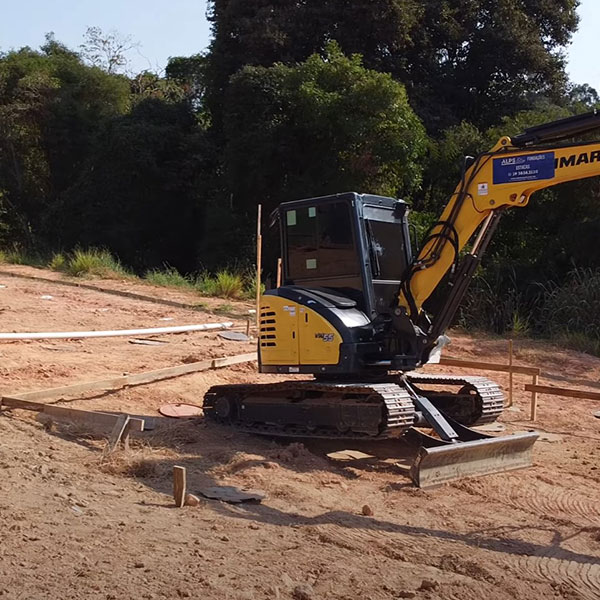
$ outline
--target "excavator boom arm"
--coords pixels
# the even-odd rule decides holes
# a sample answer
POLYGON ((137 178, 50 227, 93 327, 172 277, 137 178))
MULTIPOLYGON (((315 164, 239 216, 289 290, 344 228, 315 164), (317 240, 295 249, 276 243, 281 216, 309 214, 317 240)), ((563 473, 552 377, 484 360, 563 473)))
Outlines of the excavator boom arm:
POLYGON ((428 299, 451 267, 457 263, 459 254, 480 230, 470 253, 471 258, 479 259, 489 241, 490 233, 500 213, 507 208, 527 206, 532 193, 562 183, 600 175, 600 141, 574 144, 552 144, 558 139, 600 128, 600 114, 591 113, 533 128, 514 138, 504 137, 488 152, 479 155, 465 173, 436 225, 431 230, 421 250, 405 276, 399 296, 399 305, 405 307, 414 321, 421 311, 423 303, 428 299))

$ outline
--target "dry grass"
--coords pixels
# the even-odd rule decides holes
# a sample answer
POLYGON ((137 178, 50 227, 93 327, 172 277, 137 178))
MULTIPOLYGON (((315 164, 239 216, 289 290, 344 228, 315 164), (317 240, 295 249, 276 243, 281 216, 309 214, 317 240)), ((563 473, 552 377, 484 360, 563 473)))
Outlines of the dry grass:
POLYGON ((158 456, 146 447, 133 453, 131 452, 114 452, 110 454, 104 454, 100 460, 99 468, 101 472, 111 475, 139 479, 161 479, 170 477, 170 469, 169 465, 165 463, 163 456, 158 456))

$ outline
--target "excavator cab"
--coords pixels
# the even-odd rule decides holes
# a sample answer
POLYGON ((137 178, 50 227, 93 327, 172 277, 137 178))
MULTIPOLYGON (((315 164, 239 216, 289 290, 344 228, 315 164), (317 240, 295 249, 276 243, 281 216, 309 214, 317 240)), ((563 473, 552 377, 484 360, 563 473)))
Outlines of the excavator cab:
POLYGON ((323 289, 355 301, 357 308, 371 319, 388 312, 398 294, 401 279, 412 259, 407 213, 409 209, 404 201, 379 196, 346 193, 285 203, 278 208, 281 234, 283 265, 283 284, 313 289, 323 289))
POLYGON ((261 321, 259 350, 261 371, 271 373, 310 373, 315 375, 377 377, 392 370, 407 371, 415 369, 422 359, 423 352, 419 345, 418 330, 405 316, 403 325, 397 327, 396 304, 404 274, 413 261, 408 224, 408 206, 404 201, 380 196, 345 193, 284 203, 278 208, 283 274, 281 287, 266 292, 261 303, 261 321))

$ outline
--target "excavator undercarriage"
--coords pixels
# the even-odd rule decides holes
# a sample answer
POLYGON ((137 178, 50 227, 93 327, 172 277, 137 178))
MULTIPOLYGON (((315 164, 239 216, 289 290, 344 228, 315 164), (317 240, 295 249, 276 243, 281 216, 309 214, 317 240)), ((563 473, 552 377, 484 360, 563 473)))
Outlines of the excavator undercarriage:
POLYGON ((426 487, 469 476, 523 468, 531 463, 531 450, 538 434, 494 438, 469 428, 493 422, 503 411, 503 395, 496 383, 481 377, 418 375, 405 376, 395 375, 374 383, 354 383, 290 380, 282 383, 213 386, 205 396, 204 405, 205 415, 215 421, 244 432, 278 437, 359 440, 373 440, 404 437, 419 447, 419 452, 410 472, 413 482, 420 487, 426 487), (425 434, 420 427, 433 427, 440 437, 425 434))

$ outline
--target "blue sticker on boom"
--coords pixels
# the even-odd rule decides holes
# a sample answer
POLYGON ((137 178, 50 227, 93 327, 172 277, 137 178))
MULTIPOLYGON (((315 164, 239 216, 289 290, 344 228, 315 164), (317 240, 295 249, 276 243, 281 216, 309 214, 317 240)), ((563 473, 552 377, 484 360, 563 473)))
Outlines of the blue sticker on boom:
POLYGON ((555 176, 555 152, 541 153, 493 159, 493 183, 496 184, 521 182, 551 179, 555 176))

